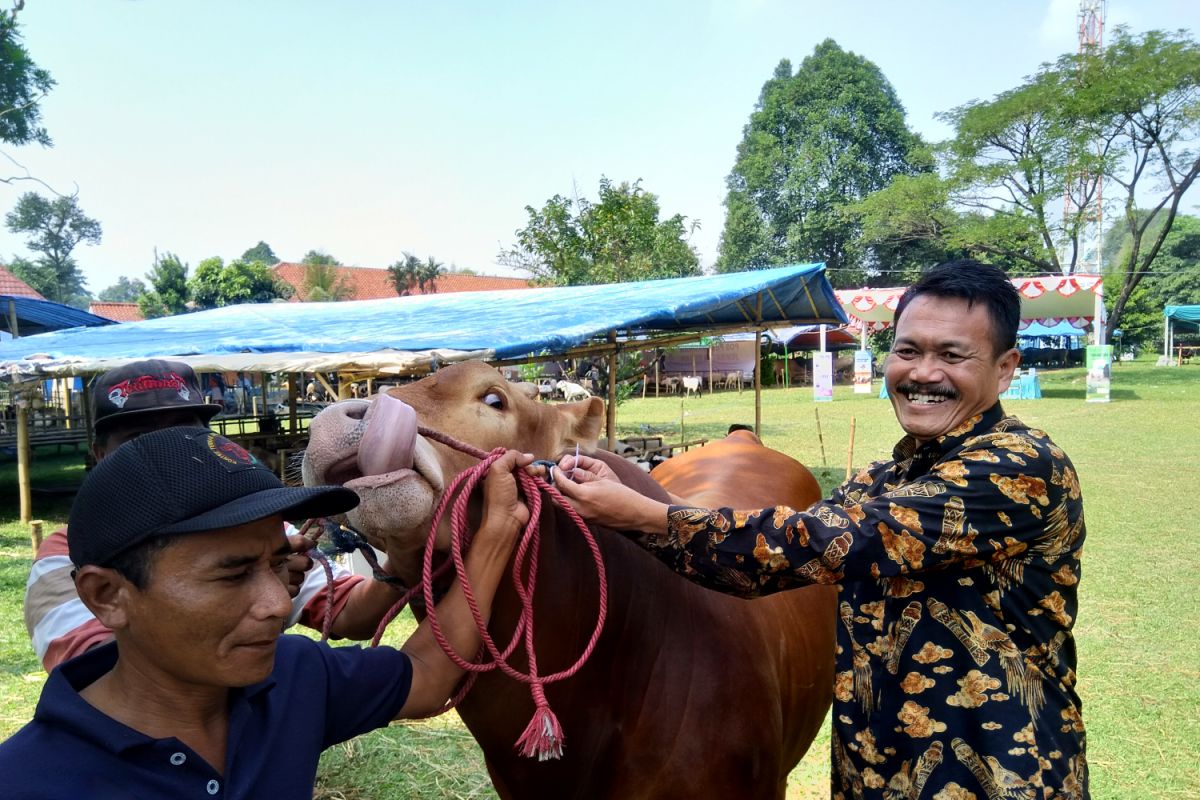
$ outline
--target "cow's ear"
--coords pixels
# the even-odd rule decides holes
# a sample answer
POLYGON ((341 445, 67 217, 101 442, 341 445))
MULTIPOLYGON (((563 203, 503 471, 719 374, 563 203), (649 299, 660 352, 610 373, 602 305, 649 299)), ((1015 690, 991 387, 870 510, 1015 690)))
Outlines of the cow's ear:
POLYGON ((558 404, 557 408, 567 416, 568 428, 564 436, 564 446, 573 447, 578 444, 581 449, 590 452, 595 449, 605 418, 605 406, 600 397, 591 397, 584 401, 558 404))

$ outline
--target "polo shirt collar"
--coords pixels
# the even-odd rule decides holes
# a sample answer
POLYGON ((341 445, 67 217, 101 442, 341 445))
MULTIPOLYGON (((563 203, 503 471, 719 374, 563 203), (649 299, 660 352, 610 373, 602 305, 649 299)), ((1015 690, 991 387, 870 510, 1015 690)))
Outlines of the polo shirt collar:
MULTIPOLYGON (((112 669, 118 660, 118 648, 114 641, 90 650, 62 664, 51 672, 36 707, 34 719, 40 723, 64 730, 105 750, 118 754, 137 747, 153 745, 157 740, 131 728, 101 712, 81 697, 80 692, 112 669)), ((230 690, 230 710, 244 705, 246 700, 270 689, 276 683, 273 672, 267 679, 243 688, 230 690)))

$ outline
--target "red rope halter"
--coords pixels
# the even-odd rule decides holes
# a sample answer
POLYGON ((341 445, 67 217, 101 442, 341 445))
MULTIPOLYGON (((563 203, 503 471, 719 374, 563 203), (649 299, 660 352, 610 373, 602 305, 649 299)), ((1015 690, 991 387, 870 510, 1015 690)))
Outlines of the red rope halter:
MULTIPOLYGON (((512 639, 502 650, 491 637, 466 573, 464 556, 473 535, 467 520, 469 497, 493 463, 507 452, 501 447, 488 453, 442 433, 421 427, 417 428, 421 435, 482 460, 458 475, 445 490, 434 513, 424 551, 421 583, 407 592, 382 618, 370 645, 377 646, 387 626, 418 591, 422 592, 433 635, 447 656, 456 666, 470 674, 456 695, 432 717, 456 706, 470 689, 479 674, 498 669, 510 678, 529 685, 535 708, 534 715, 516 744, 522 755, 543 760, 562 757, 563 731, 545 696, 545 685, 572 677, 589 659, 603 630, 607 612, 607 585, 604 561, 593 533, 560 492, 544 480, 530 475, 520 468, 514 473, 531 515, 521 534, 510 575, 522 608, 512 639), (568 514, 583 535, 593 557, 599 583, 598 619, 589 641, 578 659, 568 668, 545 676, 539 675, 534 642, 533 597, 535 589, 540 539, 538 523, 542 506, 541 491, 568 514), (453 565, 489 660, 474 664, 456 653, 443 632, 436 611, 433 583, 453 565), (438 528, 448 505, 451 509, 451 557, 435 569, 433 563, 438 528), (530 671, 522 672, 508 664, 509 658, 523 643, 530 671)), ((326 632, 331 621, 327 612, 326 632)))

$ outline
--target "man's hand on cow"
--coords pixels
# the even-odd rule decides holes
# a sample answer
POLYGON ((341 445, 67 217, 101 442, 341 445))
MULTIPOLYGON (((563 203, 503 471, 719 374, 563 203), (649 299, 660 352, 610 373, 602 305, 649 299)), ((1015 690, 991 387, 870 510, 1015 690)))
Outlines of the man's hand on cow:
POLYGON ((290 597, 294 599, 298 595, 308 570, 312 568, 314 563, 308 552, 315 547, 314 542, 299 533, 287 535, 287 540, 292 552, 286 559, 284 565, 286 572, 280 576, 284 581, 290 597))
POLYGON ((566 475, 558 476, 577 483, 584 483, 602 480, 620 482, 619 478, 606 463, 598 459, 585 455, 568 454, 561 457, 558 463, 558 469, 566 475))
POLYGON ((528 523, 530 516, 528 508, 519 495, 514 471, 528 466, 535 458, 531 455, 512 450, 492 464, 484 481, 484 515, 481 529, 498 536, 509 536, 510 542, 515 541, 515 534, 528 523))
POLYGON ((569 455, 560 460, 555 483, 556 488, 567 498, 582 517, 589 522, 618 530, 633 531, 657 535, 667 535, 667 518, 669 507, 665 504, 644 496, 621 483, 613 471, 603 462, 590 457, 569 455))

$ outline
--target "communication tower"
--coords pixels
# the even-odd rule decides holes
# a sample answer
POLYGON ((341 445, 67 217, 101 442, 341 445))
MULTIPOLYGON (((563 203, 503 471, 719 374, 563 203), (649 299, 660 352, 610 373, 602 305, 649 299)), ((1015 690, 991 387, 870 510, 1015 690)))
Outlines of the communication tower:
MULTIPOLYGON (((1070 181, 1064 196, 1064 218, 1071 218, 1079 209, 1081 200, 1084 204, 1079 242, 1079 257, 1076 264, 1076 271, 1097 274, 1101 271, 1101 248, 1103 229, 1103 175, 1081 170, 1077 177, 1070 181)), ((1080 0, 1078 18, 1079 54, 1097 51, 1102 47, 1105 12, 1107 0, 1080 0)), ((1064 271, 1070 270, 1070 264, 1064 261, 1064 271)))

